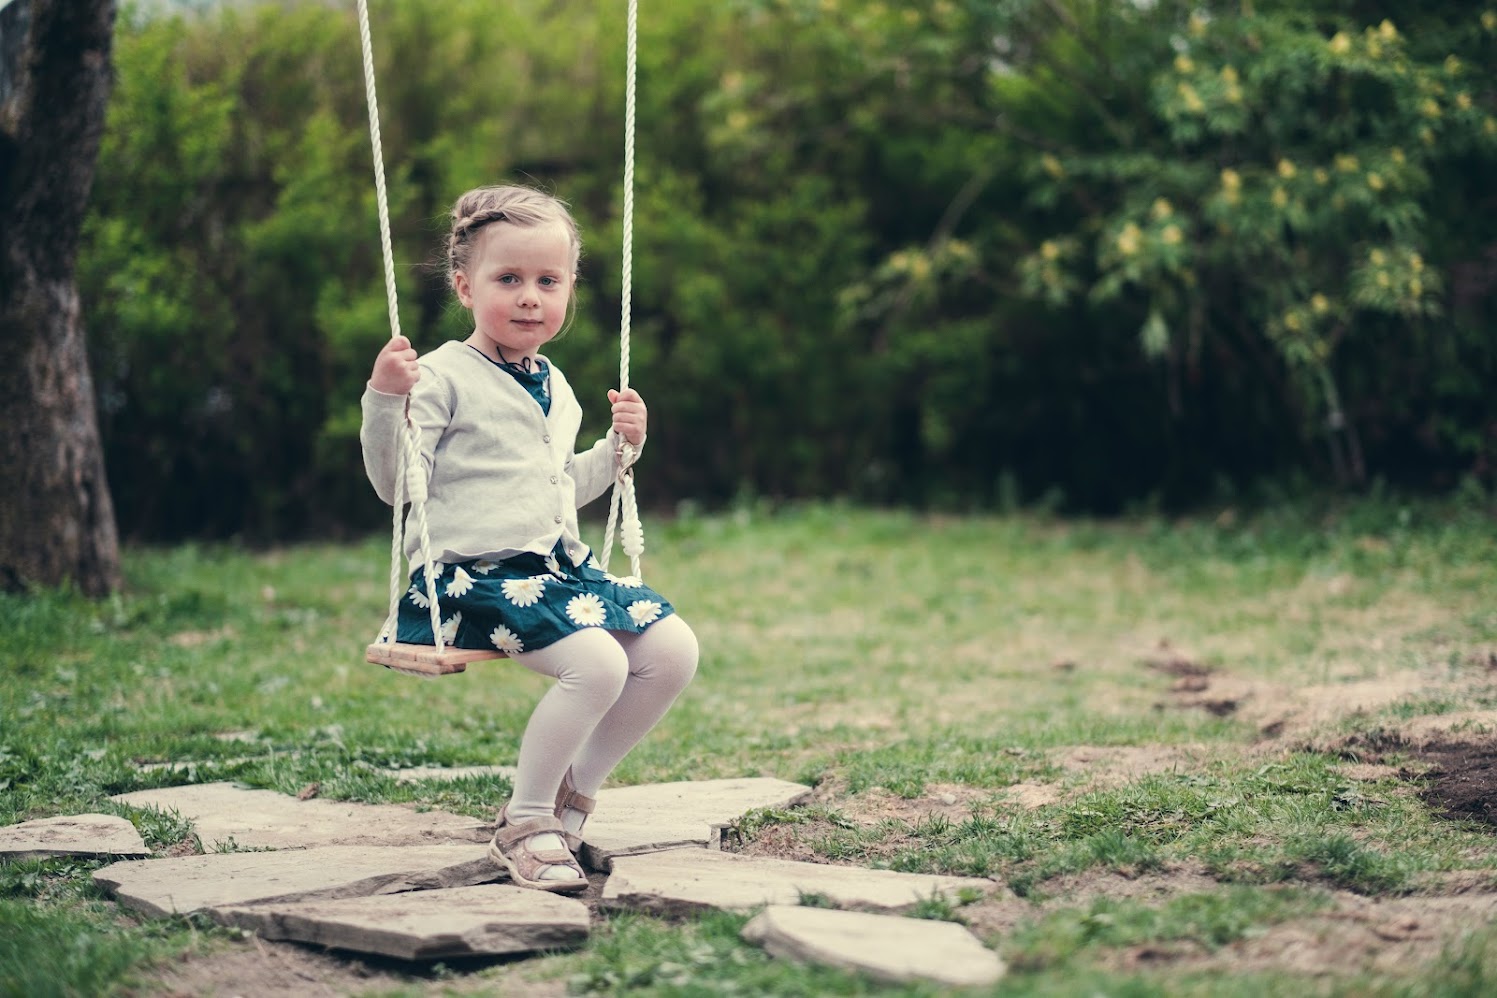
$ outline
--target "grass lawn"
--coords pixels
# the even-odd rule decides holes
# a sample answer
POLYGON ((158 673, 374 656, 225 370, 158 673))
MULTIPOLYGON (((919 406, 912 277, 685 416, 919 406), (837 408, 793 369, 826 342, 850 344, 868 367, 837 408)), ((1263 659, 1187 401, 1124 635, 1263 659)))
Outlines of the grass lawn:
MULTIPOLYGON (((698 679, 665 721, 615 772, 614 784, 763 774, 815 785, 807 808, 750 814, 734 839, 745 853, 994 878, 1004 890, 975 904, 929 906, 918 914, 963 921, 1011 966, 995 995, 1477 995, 1497 993, 1497 786, 1497 521, 1490 508, 1372 502, 1182 520, 1062 521, 1040 517, 966 518, 814 506, 648 522, 645 573, 697 630, 704 653, 698 679)), ((146 787, 227 779, 292 793, 316 782, 323 797, 420 805, 488 818, 509 789, 501 778, 397 784, 389 767, 510 763, 543 681, 511 663, 480 663, 463 676, 423 682, 363 664, 361 651, 385 615, 388 538, 360 545, 296 547, 261 553, 197 546, 127 552, 125 593, 95 604, 64 593, 0 599, 0 824, 87 810, 127 815, 155 849, 214 849, 177 816, 118 807, 107 796, 146 787)), ((288 946, 268 949, 194 919, 141 920, 120 911, 91 885, 92 863, 53 860, 0 865, 0 995, 187 992, 250 987, 266 961, 301 961, 349 994, 938 994, 775 961, 737 939, 744 918, 725 914, 688 922, 613 915, 580 952, 470 967, 376 966, 288 946)))

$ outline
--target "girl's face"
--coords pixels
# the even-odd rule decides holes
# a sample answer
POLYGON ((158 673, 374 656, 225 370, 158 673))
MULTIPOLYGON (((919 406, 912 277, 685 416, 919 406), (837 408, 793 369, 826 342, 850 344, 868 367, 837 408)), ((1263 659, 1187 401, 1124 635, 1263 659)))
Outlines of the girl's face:
POLYGON ((508 361, 534 360, 540 348, 557 334, 565 320, 574 280, 572 265, 574 254, 567 229, 558 221, 526 228, 505 222, 495 222, 480 231, 468 269, 454 273, 454 289, 460 301, 473 315, 476 329, 467 341, 489 356, 495 356, 495 346, 508 361))

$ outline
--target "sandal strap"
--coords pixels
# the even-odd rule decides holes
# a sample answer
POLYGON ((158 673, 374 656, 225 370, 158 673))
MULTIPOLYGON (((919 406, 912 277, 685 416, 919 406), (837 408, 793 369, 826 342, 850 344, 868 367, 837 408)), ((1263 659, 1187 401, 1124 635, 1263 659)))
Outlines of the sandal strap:
POLYGON ((596 810, 597 800, 582 794, 572 785, 570 769, 563 779, 561 786, 558 790, 555 805, 556 810, 571 809, 590 815, 596 810))
POLYGON ((537 834, 552 833, 563 836, 565 829, 561 822, 553 816, 548 815, 510 823, 506 817, 495 833, 495 839, 501 848, 508 849, 537 834))

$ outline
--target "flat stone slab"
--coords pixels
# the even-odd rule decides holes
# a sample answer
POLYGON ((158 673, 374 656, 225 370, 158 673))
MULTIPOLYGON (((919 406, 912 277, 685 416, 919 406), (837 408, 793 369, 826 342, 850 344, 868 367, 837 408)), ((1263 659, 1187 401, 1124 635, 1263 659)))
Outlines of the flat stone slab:
POLYGON ((97 814, 86 814, 35 819, 0 828, 0 860, 19 860, 63 856, 128 856, 139 857, 151 855, 138 832, 128 820, 118 816, 97 814))
POLYGON ((245 789, 228 782, 146 790, 114 796, 110 799, 126 805, 174 811, 193 822, 203 847, 209 851, 230 847, 286 849, 344 845, 384 846, 487 842, 491 832, 478 820, 438 811, 419 812, 407 807, 314 799, 304 801, 271 790, 245 789))
POLYGON ((889 983, 928 981, 955 987, 981 987, 998 981, 1006 971, 1003 961, 962 926, 956 923, 799 906, 770 906, 750 920, 741 932, 743 939, 761 946, 774 957, 827 965, 859 972, 889 983))
POLYGON ((641 785, 600 791, 597 810, 585 826, 581 859, 595 870, 610 870, 614 858, 689 846, 720 849, 723 830, 754 808, 787 808, 807 798, 812 791, 808 786, 770 778, 742 778, 641 785))
POLYGON ((389 847, 329 847, 273 852, 230 853, 116 863, 96 871, 92 879, 127 907, 155 917, 219 907, 285 901, 325 900, 469 886, 492 881, 507 875, 486 858, 486 848, 473 845, 389 847))
POLYGON ((953 898, 964 888, 989 894, 999 889, 992 880, 905 873, 762 858, 691 848, 642 855, 616 857, 602 896, 603 905, 666 915, 680 915, 715 909, 747 911, 763 905, 799 905, 802 895, 818 895, 838 906, 892 911, 905 909, 938 893, 953 898))
POLYGON ((270 903, 253 906, 229 906, 212 909, 211 915, 218 922, 254 931, 264 939, 293 941, 408 960, 508 955, 581 946, 589 934, 590 913, 586 905, 576 899, 507 885, 488 885, 333 900, 270 903))

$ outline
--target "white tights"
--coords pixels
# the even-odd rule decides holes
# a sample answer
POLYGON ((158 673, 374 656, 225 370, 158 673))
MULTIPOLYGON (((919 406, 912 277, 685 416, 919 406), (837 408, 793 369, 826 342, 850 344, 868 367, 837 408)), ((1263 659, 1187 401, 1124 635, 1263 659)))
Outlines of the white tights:
POLYGON ((558 789, 569 766, 576 791, 595 797, 611 771, 663 716, 695 675, 699 649, 693 630, 675 614, 659 620, 637 635, 592 628, 578 631, 542 649, 515 655, 516 661, 532 671, 558 680, 542 698, 529 720, 521 743, 513 794, 507 816, 514 821, 552 815, 558 789))

